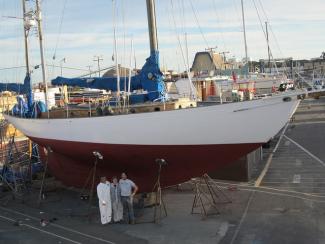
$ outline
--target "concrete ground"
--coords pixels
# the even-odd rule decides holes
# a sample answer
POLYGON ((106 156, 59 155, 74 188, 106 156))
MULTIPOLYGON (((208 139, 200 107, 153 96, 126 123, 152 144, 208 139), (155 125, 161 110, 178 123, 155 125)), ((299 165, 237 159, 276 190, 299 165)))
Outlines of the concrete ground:
MULTIPOLYGON (((240 183, 217 181, 219 186, 232 201, 231 203, 218 203, 217 207, 220 213, 203 218, 200 214, 192 215, 191 210, 194 197, 193 191, 189 190, 191 185, 186 184, 178 188, 166 189, 163 197, 166 204, 168 216, 162 220, 160 224, 144 223, 153 220, 153 209, 148 208, 137 211, 137 225, 118 224, 103 226, 99 223, 98 209, 96 205, 92 205, 90 223, 88 216, 88 204, 80 199, 77 192, 66 189, 62 189, 48 194, 46 199, 42 202, 40 209, 37 205, 37 192, 30 194, 23 204, 20 200, 14 200, 7 195, 0 195, 0 244, 5 243, 151 243, 155 244, 166 243, 211 243, 230 244, 299 243, 325 243, 325 179, 325 150, 323 150, 325 137, 325 116, 323 121, 320 115, 319 108, 325 105, 325 99, 304 101, 300 107, 294 122, 289 125, 279 144, 278 150, 274 152, 272 160, 265 154, 264 162, 261 163, 257 182, 240 183), (44 227, 39 224, 42 218, 47 220, 57 218, 54 222, 44 227)), ((265 152, 272 153, 272 148, 265 152)), ((270 144, 275 146, 276 141, 270 144)))

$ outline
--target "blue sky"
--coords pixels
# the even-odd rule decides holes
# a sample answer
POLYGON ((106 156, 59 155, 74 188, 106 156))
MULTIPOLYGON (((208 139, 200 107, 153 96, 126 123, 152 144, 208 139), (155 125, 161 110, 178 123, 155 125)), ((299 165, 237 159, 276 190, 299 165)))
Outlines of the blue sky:
MULTIPOLYGON (((185 69, 181 49, 185 50, 184 32, 188 37, 188 55, 191 63, 196 52, 204 50, 208 47, 218 46, 218 51, 230 51, 229 57, 235 57, 240 59, 244 56, 243 33, 242 34, 240 0, 156 0, 159 47, 161 55, 161 66, 181 71, 185 69)), ((58 65, 64 57, 67 61, 63 66, 74 67, 86 70, 89 64, 96 70, 93 55, 103 55, 102 67, 107 67, 113 65, 112 56, 113 52, 112 19, 113 9, 111 0, 42 0, 44 24, 44 33, 47 64, 58 65), (63 22, 60 30, 60 19, 63 15, 63 22), (55 52, 56 59, 52 60, 55 52)), ((313 0, 309 1, 299 0, 244 0, 247 26, 248 49, 249 55, 252 59, 265 58, 267 54, 265 38, 253 3, 257 6, 263 23, 268 19, 272 28, 270 35, 272 54, 276 57, 310 58, 319 56, 325 49, 325 17, 324 13, 325 5, 325 0, 313 0)), ((130 57, 130 42, 133 38, 138 69, 142 65, 149 52, 145 0, 117 0, 117 23, 119 59, 124 65, 128 65, 130 57)), ((24 69, 6 70, 1 70, 3 68, 24 65, 22 25, 20 20, 5 18, 1 16, 21 16, 21 0, 0 0, 0 79, 5 82, 21 82, 24 75, 24 69)), ((34 34, 31 38, 31 63, 35 65, 40 63, 37 38, 34 34)), ((60 69, 48 67, 48 74, 50 80, 60 74, 60 69)), ((65 76, 77 76, 83 74, 83 71, 75 71, 63 69, 65 76)), ((34 70, 34 81, 40 81, 40 70, 34 70)))

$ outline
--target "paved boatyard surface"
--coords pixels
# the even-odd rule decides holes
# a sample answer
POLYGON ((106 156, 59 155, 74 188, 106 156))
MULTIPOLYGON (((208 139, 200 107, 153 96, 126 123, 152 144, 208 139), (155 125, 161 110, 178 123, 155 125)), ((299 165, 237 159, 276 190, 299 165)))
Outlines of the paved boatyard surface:
MULTIPOLYGON (((1 195, 0 216, 0 243, 219 243, 223 244, 234 243, 325 243, 325 103, 325 98, 317 100, 307 100, 303 101, 296 114, 293 122, 289 124, 284 134, 277 137, 271 144, 271 148, 264 150, 264 159, 258 168, 257 181, 247 183, 219 182, 219 186, 223 187, 225 193, 231 198, 232 203, 218 203, 219 215, 210 216, 204 219, 199 215, 190 215, 194 195, 187 185, 164 191, 164 198, 168 212, 168 216, 162 220, 160 224, 144 223, 133 225, 120 224, 100 226, 97 205, 92 207, 93 215, 90 223, 87 215, 88 209, 87 203, 79 199, 78 193, 65 189, 60 189, 54 192, 50 192, 39 209, 36 205, 38 194, 31 194, 24 204, 19 200, 14 200, 7 194, 1 195), (54 219, 54 222, 44 227, 40 226, 40 219, 54 219), (273 150, 281 137, 276 151, 273 150)), ((152 219, 153 209, 145 209, 138 212, 138 222, 152 219)))

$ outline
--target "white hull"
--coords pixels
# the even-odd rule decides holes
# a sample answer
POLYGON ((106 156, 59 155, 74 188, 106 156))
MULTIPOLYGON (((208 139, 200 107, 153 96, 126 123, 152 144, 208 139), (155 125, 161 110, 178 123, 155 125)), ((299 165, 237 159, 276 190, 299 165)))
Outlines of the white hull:
POLYGON ((170 111, 112 116, 84 118, 60 119, 26 119, 5 115, 6 119, 22 132, 28 137, 64 141, 110 144, 149 145, 206 145, 252 143, 261 143, 266 142, 270 139, 283 127, 294 112, 299 102, 294 95, 291 97, 291 101, 284 102, 282 96, 266 99, 236 103, 170 111))

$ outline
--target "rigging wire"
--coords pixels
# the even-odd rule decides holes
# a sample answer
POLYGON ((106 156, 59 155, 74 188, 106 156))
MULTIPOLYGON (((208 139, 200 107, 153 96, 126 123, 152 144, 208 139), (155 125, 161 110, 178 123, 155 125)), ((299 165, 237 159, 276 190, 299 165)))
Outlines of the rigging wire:
POLYGON ((283 53, 281 49, 278 41, 276 36, 273 31, 272 25, 270 23, 269 19, 265 10, 261 1, 262 0, 258 0, 259 4, 261 7, 263 13, 266 19, 269 24, 270 30, 274 39, 276 45, 281 55, 284 57, 283 53))
MULTIPOLYGON (((176 30, 172 28, 173 24, 172 22, 173 22, 171 15, 171 8, 170 10, 171 4, 169 6, 167 3, 166 7, 166 11, 168 18, 167 17, 168 21, 168 28, 169 34, 170 36, 174 36, 176 34, 176 30)), ((175 56, 178 56, 179 51, 178 49, 180 48, 179 45, 175 45, 174 47, 173 45, 173 50, 175 47, 175 53, 172 53, 177 55, 175 56)), ((174 59, 174 55, 173 56, 172 60, 177 62, 178 72, 179 70, 179 59, 174 59)), ((169 55, 168 58, 169 59, 170 59, 169 55)), ((177 36, 176 39, 177 41, 177 36)))
MULTIPOLYGON (((280 55, 283 57, 285 57, 281 49, 278 41, 275 34, 274 34, 272 26, 270 23, 268 16, 265 10, 261 0, 258 0, 258 2, 266 20, 268 23, 269 29, 272 35, 278 50, 279 50, 280 55)), ((285 67, 284 68, 286 73, 288 73, 288 68, 287 70, 286 64, 284 60, 285 67)), ((277 66, 275 62, 275 66, 277 70, 277 66)))
POLYGON ((175 16, 174 4, 173 0, 171 0, 172 16, 173 21, 174 23, 175 31, 177 39, 181 53, 184 64, 185 67, 188 75, 190 90, 190 98, 194 98, 194 100, 196 96, 195 94, 195 90, 193 86, 192 80, 190 76, 190 71, 188 53, 187 38, 187 34, 186 32, 184 37, 185 41, 185 53, 182 47, 182 44, 179 33, 177 33, 177 26, 175 16))
MULTIPOLYGON (((275 69, 277 74, 279 74, 279 71, 276 63, 274 59, 272 52, 270 47, 270 56, 273 60, 273 65, 275 69)), ((272 34, 275 40, 277 46, 279 50, 281 55, 284 57, 284 56, 280 48, 279 43, 278 43, 276 38, 273 32, 271 25, 269 24, 270 29, 271 29, 272 34)), ((259 0, 258 0, 265 18, 268 22, 269 23, 269 19, 268 18, 265 11, 261 1, 259 0)), ((255 8, 257 12, 259 19, 259 20, 262 26, 262 22, 260 16, 255 0, 252 0, 255 8)), ((284 60, 283 63, 285 65, 284 68, 285 73, 288 73, 288 67, 287 69, 286 64, 284 60)), ((267 40, 267 35, 263 28, 262 27, 264 34, 264 35, 267 40)))
MULTIPOLYGON (((235 22, 239 32, 244 32, 242 22, 242 12, 241 7, 238 7, 238 3, 237 0, 232 0, 231 3, 235 12, 234 22, 235 22)), ((236 54, 237 52, 237 55, 242 57, 245 56, 245 52, 244 49, 240 48, 239 50, 232 50, 232 52, 236 54)), ((232 16, 231 14, 230 16, 232 16)), ((243 41, 244 43, 244 40, 243 41)))
POLYGON ((192 0, 189 0, 190 5, 193 13, 194 15, 195 20, 200 32, 203 39, 207 48, 209 48, 209 45, 207 40, 205 36, 202 28, 199 21, 197 14, 193 5, 192 0))
POLYGON ((64 2, 60 17, 59 21, 59 25, 58 34, 56 42, 54 51, 53 56, 53 60, 57 59, 56 58, 56 55, 57 51, 61 36, 62 32, 62 29, 64 18, 67 2, 69 0, 64 0, 64 2))
MULTIPOLYGON (((259 22, 261 26, 265 39, 266 41, 267 39, 267 34, 265 29, 264 28, 260 14, 255 1, 256 0, 252 0, 254 6, 258 16, 259 22)), ((276 64, 274 60, 274 58, 270 47, 270 57, 272 58, 274 67, 276 69, 276 73, 279 74, 279 72, 276 64)))
MULTIPOLYGON (((221 23, 219 14, 217 10, 217 5, 215 0, 212 0, 213 9, 215 13, 217 24, 217 26, 218 24, 220 28, 221 24, 221 23)), ((225 42, 224 35, 222 31, 218 32, 215 33, 217 33, 217 39, 218 37, 218 35, 219 33, 220 34, 221 38, 221 41, 224 49, 227 49, 226 43, 225 42)), ((217 42, 218 42, 218 38, 217 40, 217 42)))
POLYGON ((184 51, 183 50, 182 45, 179 34, 177 31, 177 26, 175 17, 174 12, 174 4, 173 0, 169 0, 171 1, 172 18, 174 26, 174 29, 178 43, 180 51, 181 51, 181 55, 184 63, 184 67, 187 67, 186 62, 187 64, 185 57, 184 51))

